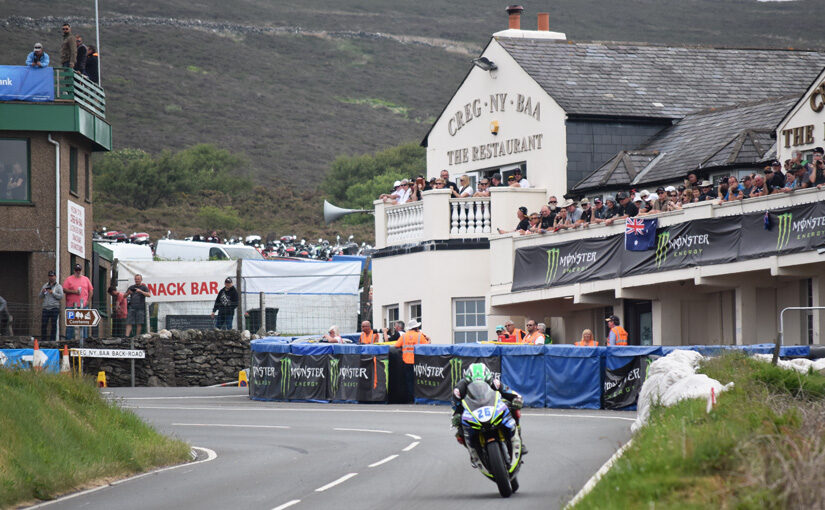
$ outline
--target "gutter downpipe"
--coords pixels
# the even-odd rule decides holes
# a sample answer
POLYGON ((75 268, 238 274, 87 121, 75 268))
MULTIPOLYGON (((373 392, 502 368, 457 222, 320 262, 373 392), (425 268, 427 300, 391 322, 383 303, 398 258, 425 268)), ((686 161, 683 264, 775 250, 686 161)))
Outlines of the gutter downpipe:
POLYGON ((60 216, 61 203, 60 196, 60 143, 53 139, 51 133, 48 133, 47 141, 55 146, 55 204, 56 208, 55 217, 56 238, 55 253, 55 273, 57 281, 60 282, 60 253, 61 249, 60 242, 61 241, 60 216))

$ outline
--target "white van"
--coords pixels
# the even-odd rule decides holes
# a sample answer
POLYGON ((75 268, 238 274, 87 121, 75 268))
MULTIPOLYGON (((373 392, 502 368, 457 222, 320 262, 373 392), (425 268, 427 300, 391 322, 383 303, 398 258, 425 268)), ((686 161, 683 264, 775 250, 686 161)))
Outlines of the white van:
POLYGON ((235 260, 239 259, 256 260, 264 260, 263 256, 254 247, 243 245, 231 245, 194 241, 172 240, 161 239, 157 241, 155 256, 161 260, 199 261, 212 260, 235 260))

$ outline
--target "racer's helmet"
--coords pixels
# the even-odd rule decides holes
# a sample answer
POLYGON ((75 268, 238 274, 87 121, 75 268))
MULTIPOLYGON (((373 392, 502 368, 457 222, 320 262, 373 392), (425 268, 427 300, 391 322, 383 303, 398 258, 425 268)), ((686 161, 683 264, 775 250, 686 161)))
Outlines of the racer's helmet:
POLYGON ((482 363, 472 363, 465 371, 465 376, 470 382, 478 380, 482 381, 486 381, 492 374, 488 367, 482 363))

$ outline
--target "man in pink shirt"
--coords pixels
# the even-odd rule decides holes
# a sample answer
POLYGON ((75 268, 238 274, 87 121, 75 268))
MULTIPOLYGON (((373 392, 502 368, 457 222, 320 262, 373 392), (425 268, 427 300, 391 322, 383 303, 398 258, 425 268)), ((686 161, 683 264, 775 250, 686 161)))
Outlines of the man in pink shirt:
MULTIPOLYGON (((66 278, 63 284, 64 293, 66 301, 66 308, 83 308, 90 305, 93 288, 91 281, 85 276, 81 275, 82 267, 79 263, 74 266, 74 274, 66 278)), ((74 337, 74 327, 66 329, 66 339, 71 341, 74 337)), ((88 337, 88 327, 82 327, 80 333, 82 339, 88 337)))

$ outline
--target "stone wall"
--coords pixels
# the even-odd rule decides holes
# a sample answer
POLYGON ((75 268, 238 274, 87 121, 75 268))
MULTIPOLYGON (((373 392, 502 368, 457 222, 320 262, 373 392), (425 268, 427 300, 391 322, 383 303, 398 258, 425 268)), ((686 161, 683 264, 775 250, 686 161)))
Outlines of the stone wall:
MULTIPOLYGON (((250 365, 250 335, 248 331, 191 330, 183 331, 174 330, 170 331, 163 330, 159 333, 146 334, 134 339, 134 349, 146 350, 146 359, 135 360, 136 386, 206 386, 237 380, 239 372, 250 365)), ((108 386, 130 386, 130 360, 98 358, 83 358, 83 372, 94 376, 100 371, 106 372, 108 386)), ((130 340, 118 338, 90 339, 84 341, 84 348, 130 349, 130 340)), ((31 337, 0 337, 0 349, 32 348, 31 337)), ((59 348, 54 341, 40 343, 41 348, 59 348)), ((77 341, 64 342, 71 348, 78 347, 77 341)))

